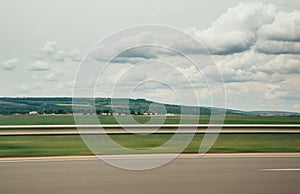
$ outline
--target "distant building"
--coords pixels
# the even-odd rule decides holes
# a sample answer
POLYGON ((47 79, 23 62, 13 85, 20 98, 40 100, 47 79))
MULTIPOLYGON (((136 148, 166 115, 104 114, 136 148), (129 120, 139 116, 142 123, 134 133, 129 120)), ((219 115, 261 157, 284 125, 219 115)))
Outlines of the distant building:
POLYGON ((167 113, 164 115, 169 116, 175 116, 175 114, 171 113, 167 113))
POLYGON ((36 111, 32 111, 28 113, 30 114, 28 115, 36 115, 40 114, 36 111))
MULTIPOLYGON (((71 115, 76 116, 81 116, 85 114, 81 113, 74 113, 71 115)), ((53 112, 52 114, 54 114, 53 112)))

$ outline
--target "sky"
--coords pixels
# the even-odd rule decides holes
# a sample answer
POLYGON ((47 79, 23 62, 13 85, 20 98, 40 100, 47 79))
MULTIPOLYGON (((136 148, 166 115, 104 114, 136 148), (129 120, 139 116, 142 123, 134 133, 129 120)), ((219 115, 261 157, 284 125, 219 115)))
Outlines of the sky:
POLYGON ((162 1, 130 0, 119 1, 115 0, 23 0, 0 0, 0 78, 1 96, 19 97, 30 96, 72 96, 74 83, 77 79, 83 66, 88 66, 92 69, 80 79, 89 81, 96 85, 94 94, 103 97, 123 97, 142 98, 169 103, 226 106, 215 102, 225 93, 227 107, 242 110, 275 110, 300 112, 300 2, 296 0, 267 0, 257 1, 228 0, 224 1, 214 0, 166 0, 162 1), (165 25, 183 32, 176 34, 165 32, 158 34, 159 29, 149 32, 141 30, 130 36, 123 30, 120 37, 111 44, 102 45, 100 41, 123 29, 146 24, 165 25), (128 49, 127 45, 156 42, 170 44, 171 50, 157 46, 133 48, 128 49), (104 70, 104 62, 112 53, 123 49, 127 49, 112 61, 109 67, 104 70), (202 46, 190 41, 186 34, 200 42, 202 46), (199 60, 196 65, 186 59, 190 57, 199 60), (183 51, 186 57, 179 55, 176 50, 183 51), (103 69, 102 78, 96 75, 103 69), (96 79, 90 79, 93 74, 96 79))

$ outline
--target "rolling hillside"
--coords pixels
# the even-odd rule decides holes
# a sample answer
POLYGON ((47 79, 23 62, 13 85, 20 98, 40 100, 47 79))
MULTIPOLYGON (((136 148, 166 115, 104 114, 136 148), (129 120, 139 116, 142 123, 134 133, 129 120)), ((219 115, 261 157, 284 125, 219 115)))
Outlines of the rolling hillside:
POLYGON ((51 97, 47 98, 43 97, 14 98, 10 98, 0 98, 0 114, 6 115, 17 114, 27 114, 31 111, 35 111, 41 114, 68 114, 73 113, 72 106, 76 106, 76 109, 81 110, 80 112, 89 113, 89 108, 95 103, 97 114, 138 114, 190 114, 194 115, 195 114, 210 115, 213 110, 213 114, 219 114, 225 111, 227 114, 240 115, 300 115, 299 113, 274 111, 257 111, 249 112, 230 109, 225 110, 221 108, 187 106, 182 106, 171 104, 164 104, 143 99, 126 99, 96 98, 97 99, 83 98, 77 99, 78 104, 72 104, 72 98, 68 97, 51 97), (129 108, 127 106, 129 100, 129 108))

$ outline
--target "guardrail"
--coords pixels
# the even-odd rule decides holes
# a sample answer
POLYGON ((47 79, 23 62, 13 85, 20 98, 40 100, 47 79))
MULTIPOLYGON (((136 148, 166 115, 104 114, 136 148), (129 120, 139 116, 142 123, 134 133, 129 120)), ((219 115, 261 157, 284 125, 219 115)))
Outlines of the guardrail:
POLYGON ((183 125, 77 125, 20 125, 0 126, 0 136, 34 135, 76 135, 80 134, 84 135, 119 134, 148 134, 152 133, 159 134, 191 134, 189 133, 203 134, 207 133, 213 134, 217 133, 226 134, 300 134, 300 125, 188 125, 183 125), (99 130, 100 126, 103 130, 99 130))

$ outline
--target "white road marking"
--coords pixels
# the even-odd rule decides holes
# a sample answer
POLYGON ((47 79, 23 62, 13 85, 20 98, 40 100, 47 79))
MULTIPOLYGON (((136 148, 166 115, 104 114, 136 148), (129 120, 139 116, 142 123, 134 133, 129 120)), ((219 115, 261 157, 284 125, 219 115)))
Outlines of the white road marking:
POLYGON ((284 168, 280 169, 261 169, 261 171, 272 171, 270 172, 274 171, 272 172, 281 171, 300 171, 300 168, 284 168))
POLYGON ((12 160, 4 160, 0 161, 0 163, 17 163, 34 162, 57 162, 74 161, 84 161, 99 160, 96 158, 79 158, 77 159, 73 158, 67 159, 69 158, 66 158, 62 159, 28 159, 12 160))
MULTIPOLYGON (((182 154, 176 157, 179 158, 202 159, 207 159, 228 158, 300 158, 300 153, 246 153, 224 154, 218 154, 211 153, 207 154, 182 154)), ((55 156, 51 157, 50 156, 46 157, 24 157, 4 158, 0 158, 0 163, 7 163, 28 162, 53 162, 76 161, 84 161, 99 160, 98 156, 55 156)), ((100 158, 113 159, 152 159, 167 158, 174 157, 174 154, 135 154, 130 155, 129 154, 125 155, 101 155, 100 158)), ((269 169, 261 169, 267 171, 269 169)), ((269 170, 270 171, 273 169, 269 170)), ((277 170, 278 171, 281 169, 277 170)))

